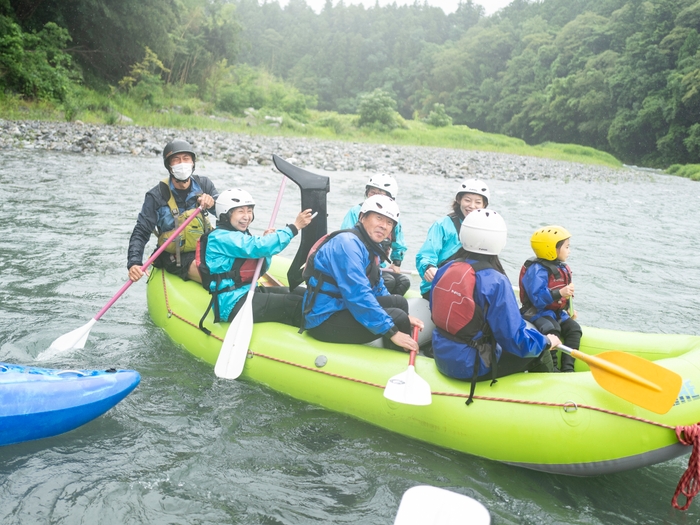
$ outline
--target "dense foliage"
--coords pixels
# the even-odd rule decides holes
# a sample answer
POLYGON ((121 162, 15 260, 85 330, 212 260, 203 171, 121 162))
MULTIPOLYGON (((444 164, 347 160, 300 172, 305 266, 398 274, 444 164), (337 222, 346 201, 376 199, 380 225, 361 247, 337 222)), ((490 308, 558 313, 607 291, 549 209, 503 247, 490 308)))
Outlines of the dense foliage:
POLYGON ((385 130, 402 126, 402 119, 419 119, 437 128, 457 124, 520 138, 532 145, 549 141, 580 144, 604 150, 627 162, 655 166, 700 163, 700 0, 514 0, 508 7, 489 17, 469 0, 453 14, 422 4, 368 8, 329 1, 318 15, 302 0, 290 0, 284 8, 275 1, 233 0, 0 0, 0 88, 31 97, 65 99, 73 63, 80 66, 85 82, 94 87, 112 85, 154 107, 164 104, 163 89, 177 86, 203 102, 202 107, 240 115, 249 107, 272 108, 303 122, 309 107, 332 112, 324 123, 331 129, 344 129, 343 113, 359 114, 358 124, 385 130))
POLYGON ((267 66, 306 92, 318 94, 320 108, 355 112, 358 94, 380 88, 392 95, 403 118, 436 118, 435 103, 444 104, 445 113, 454 123, 521 138, 531 144, 552 141, 582 144, 608 151, 628 162, 655 165, 700 161, 700 3, 696 0, 516 0, 492 17, 484 17, 478 7, 465 2, 455 14, 447 16, 429 7, 419 5, 365 9, 361 7, 328 4, 319 15, 313 15, 301 0, 293 0, 284 10, 273 2, 258 6, 254 0, 238 0, 238 13, 245 45, 241 57, 251 64, 267 66))
POLYGON ((70 55, 63 51, 70 39, 68 32, 50 21, 37 31, 24 31, 8 14, 9 6, 0 1, 0 86, 29 97, 54 99, 62 102, 67 96, 71 82, 72 61, 70 55))

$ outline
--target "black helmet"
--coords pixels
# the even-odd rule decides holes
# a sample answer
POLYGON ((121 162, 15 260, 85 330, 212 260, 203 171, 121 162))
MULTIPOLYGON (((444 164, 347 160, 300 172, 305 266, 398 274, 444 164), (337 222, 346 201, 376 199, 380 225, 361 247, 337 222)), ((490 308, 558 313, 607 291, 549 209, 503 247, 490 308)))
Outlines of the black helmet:
POLYGON ((169 159, 172 155, 180 153, 187 153, 191 155, 194 163, 196 160, 196 155, 191 145, 187 141, 180 139, 175 139, 166 145, 163 151, 163 159, 165 168, 170 172, 169 159))

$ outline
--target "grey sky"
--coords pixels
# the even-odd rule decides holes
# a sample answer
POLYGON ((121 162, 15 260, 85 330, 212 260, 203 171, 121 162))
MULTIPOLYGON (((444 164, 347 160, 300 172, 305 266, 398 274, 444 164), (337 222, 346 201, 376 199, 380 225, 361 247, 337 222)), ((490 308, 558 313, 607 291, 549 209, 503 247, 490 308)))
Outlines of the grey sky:
MULTIPOLYGON (((475 4, 483 5, 488 16, 501 8, 509 4, 511 0, 473 0, 475 4)), ((454 12, 458 6, 459 0, 428 0, 428 4, 433 6, 440 7, 447 13, 454 12)), ((306 0, 306 3, 317 12, 321 10, 326 0, 306 0)), ((359 4, 361 3, 367 7, 371 7, 375 5, 375 0, 344 0, 346 4, 359 4)), ((379 4, 383 6, 395 2, 400 5, 411 4, 416 0, 379 0, 379 4)), ((280 0, 280 5, 286 5, 286 0, 280 0)), ((338 0, 333 0, 333 4, 337 4, 338 0)))

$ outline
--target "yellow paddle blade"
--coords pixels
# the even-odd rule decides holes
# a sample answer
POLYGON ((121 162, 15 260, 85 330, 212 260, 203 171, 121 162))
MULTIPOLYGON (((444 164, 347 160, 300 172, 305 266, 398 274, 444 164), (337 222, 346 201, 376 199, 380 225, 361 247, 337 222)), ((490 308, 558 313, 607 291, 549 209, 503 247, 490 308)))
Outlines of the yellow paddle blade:
POLYGON ((659 414, 665 414, 672 408, 679 394, 682 384, 681 376, 655 363, 627 353, 616 351, 609 351, 594 356, 585 354, 579 351, 571 350, 571 356, 580 359, 588 364, 594 378, 599 385, 610 392, 638 406, 659 414))

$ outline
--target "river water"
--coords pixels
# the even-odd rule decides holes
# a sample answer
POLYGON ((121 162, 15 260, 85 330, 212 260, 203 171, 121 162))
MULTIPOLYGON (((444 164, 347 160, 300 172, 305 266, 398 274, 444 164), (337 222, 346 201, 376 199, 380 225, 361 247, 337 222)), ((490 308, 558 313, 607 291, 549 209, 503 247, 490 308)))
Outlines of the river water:
MULTIPOLYGON (((293 399, 252 382, 217 380, 211 368, 175 345, 148 318, 144 282, 133 285, 92 330, 86 348, 39 362, 36 358, 58 336, 88 322, 125 282, 127 241, 145 194, 165 173, 159 158, 99 157, 25 150, 4 152, 0 178, 0 361, 59 368, 134 368, 142 374, 142 384, 114 410, 75 431, 54 438, 0 448, 0 522, 4 524, 296 524, 392 524, 402 493, 416 484, 430 484, 466 494, 485 504, 497 524, 618 524, 699 523, 700 501, 684 514, 671 508, 670 501, 688 456, 628 473, 590 478, 572 478, 519 469, 429 445, 293 399)), ((512 281, 524 260, 530 256, 529 237, 538 226, 559 222, 572 233, 570 262, 577 288, 576 305, 582 325, 635 331, 698 334, 700 184, 685 179, 628 170, 601 181, 503 181, 491 172, 492 207, 505 215, 510 237, 501 257, 512 281)), ((399 174, 399 201, 409 248, 405 268, 414 268, 414 257, 432 221, 446 212, 457 181, 438 176, 428 179, 399 174)), ((266 227, 281 177, 268 167, 235 168, 222 162, 200 162, 197 173, 211 177, 220 190, 238 186, 249 189, 257 201, 257 233, 266 227)), ((360 201, 367 173, 330 173, 329 226, 337 228, 347 208, 360 201)), ((298 190, 289 184, 277 224, 290 223, 299 208, 298 190)))

